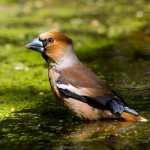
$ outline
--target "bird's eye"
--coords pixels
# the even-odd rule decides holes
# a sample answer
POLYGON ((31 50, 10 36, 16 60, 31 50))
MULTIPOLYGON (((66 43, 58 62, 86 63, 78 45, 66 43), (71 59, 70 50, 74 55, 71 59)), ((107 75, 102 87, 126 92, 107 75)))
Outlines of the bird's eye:
POLYGON ((47 38, 49 39, 40 40, 43 44, 44 48, 45 47, 49 44, 53 43, 54 41, 55 40, 51 38, 47 38))
POLYGON ((53 43, 54 41, 54 39, 53 38, 49 38, 47 39, 48 43, 53 43))

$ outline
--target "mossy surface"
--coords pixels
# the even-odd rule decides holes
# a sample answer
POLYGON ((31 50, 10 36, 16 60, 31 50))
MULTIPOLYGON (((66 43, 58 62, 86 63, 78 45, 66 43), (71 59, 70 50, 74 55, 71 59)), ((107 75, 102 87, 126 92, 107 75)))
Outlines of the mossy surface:
POLYGON ((106 0, 108 1, 100 0, 80 0, 72 1, 66 0, 62 1, 56 0, 25 0, 1 0, 0 3, 0 98, 0 150, 32 149, 89 149, 93 150, 104 149, 145 149, 150 149, 150 126, 149 122, 145 123, 129 123, 117 121, 101 121, 90 123, 85 123, 74 118, 68 111, 61 107, 52 93, 49 85, 47 73, 47 66, 40 54, 24 48, 27 42, 36 37, 41 33, 47 31, 59 31, 67 35, 73 39, 75 51, 82 62, 84 63, 102 78, 106 82, 122 95, 131 107, 147 118, 150 119, 150 113, 149 109, 150 105, 150 84, 149 80, 150 72, 150 29, 149 25, 150 21, 150 6, 148 0, 106 0))

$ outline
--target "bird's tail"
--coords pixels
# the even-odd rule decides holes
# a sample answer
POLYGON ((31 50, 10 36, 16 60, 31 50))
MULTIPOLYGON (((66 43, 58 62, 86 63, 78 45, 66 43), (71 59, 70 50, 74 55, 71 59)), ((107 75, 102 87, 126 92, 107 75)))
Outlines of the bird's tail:
POLYGON ((122 112, 120 116, 122 116, 120 117, 126 120, 126 121, 139 122, 144 122, 149 121, 147 119, 142 117, 142 116, 132 114, 128 112, 122 112))
POLYGON ((127 121, 138 122, 144 122, 149 121, 145 118, 144 118, 138 114, 135 110, 130 108, 131 107, 125 106, 125 104, 120 101, 117 99, 118 100, 114 99, 112 99, 106 103, 107 107, 111 109, 114 114, 120 114, 120 117, 127 121))

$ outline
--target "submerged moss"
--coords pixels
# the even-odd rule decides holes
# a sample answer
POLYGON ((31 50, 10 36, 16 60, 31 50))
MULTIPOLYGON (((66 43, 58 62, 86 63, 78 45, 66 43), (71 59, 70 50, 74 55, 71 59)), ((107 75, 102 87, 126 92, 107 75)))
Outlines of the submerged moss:
POLYGON ((127 102, 141 114, 147 118, 150 119, 149 110, 150 103, 149 100, 150 94, 149 71, 150 67, 149 51, 150 47, 149 42, 150 37, 149 34, 149 2, 145 0, 128 1, 124 0, 109 1, 97 0, 82 0, 70 1, 66 0, 64 6, 64 1, 30 0, 23 1, 21 0, 1 0, 0 5, 0 26, 1 30, 0 35, 0 80, 0 149, 43 149, 107 149, 143 149, 141 148, 149 149, 150 135, 149 122, 136 124, 116 121, 102 121, 89 123, 85 123, 75 119, 72 115, 58 104, 51 92, 47 75, 47 67, 44 61, 39 54, 30 51, 24 48, 24 45, 40 33, 46 31, 60 31, 69 36, 73 39, 76 52, 79 58, 105 81, 123 95, 127 102))

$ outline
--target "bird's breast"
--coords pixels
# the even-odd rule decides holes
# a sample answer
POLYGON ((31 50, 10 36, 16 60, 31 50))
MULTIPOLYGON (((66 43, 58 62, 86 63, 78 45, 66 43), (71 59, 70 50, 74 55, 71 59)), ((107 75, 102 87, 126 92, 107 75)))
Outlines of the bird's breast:
POLYGON ((52 68, 49 69, 48 73, 50 85, 52 89, 52 90, 54 93, 55 94, 57 95, 55 96, 61 97, 60 93, 56 85, 58 79, 60 75, 53 66, 52 68))

